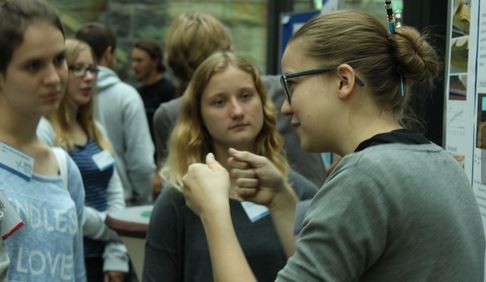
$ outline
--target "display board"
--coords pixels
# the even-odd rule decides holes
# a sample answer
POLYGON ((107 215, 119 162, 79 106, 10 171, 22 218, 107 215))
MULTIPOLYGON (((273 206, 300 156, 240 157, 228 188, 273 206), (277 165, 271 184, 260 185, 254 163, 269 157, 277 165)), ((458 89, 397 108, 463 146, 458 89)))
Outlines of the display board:
POLYGON ((283 57, 282 56, 288 41, 293 34, 295 32, 301 27, 309 20, 314 17, 320 14, 320 10, 316 10, 312 11, 295 13, 289 13, 281 15, 280 23, 280 31, 279 54, 279 58, 283 57))
POLYGON ((486 3, 476 0, 449 0, 449 19, 448 58, 446 67, 447 83, 446 91, 445 130, 445 149, 449 152, 460 162, 469 178, 479 206, 483 221, 483 227, 486 227, 486 3))

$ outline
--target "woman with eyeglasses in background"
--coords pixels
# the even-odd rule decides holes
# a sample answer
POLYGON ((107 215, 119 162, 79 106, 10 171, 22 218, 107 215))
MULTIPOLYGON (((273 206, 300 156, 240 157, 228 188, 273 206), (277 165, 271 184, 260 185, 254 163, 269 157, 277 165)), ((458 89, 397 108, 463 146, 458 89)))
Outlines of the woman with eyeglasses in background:
POLYGON ((38 136, 49 145, 62 147, 68 152, 79 168, 82 176, 86 195, 85 202, 83 228, 85 261, 88 281, 124 281, 125 275, 128 271, 128 257, 126 248, 119 240, 115 232, 107 227, 104 222, 107 213, 121 209, 125 207, 122 185, 114 167, 114 160, 110 143, 100 124, 93 119, 93 96, 95 92, 97 69, 93 53, 90 47, 86 43, 73 39, 67 39, 66 44, 66 59, 69 71, 66 94, 57 111, 41 121, 37 130, 38 136))
MULTIPOLYGON (((418 133, 408 129, 405 115, 408 99, 413 94, 406 89, 413 84, 429 86, 440 71, 436 52, 414 28, 402 27, 391 33, 373 16, 357 11, 339 11, 321 15, 309 21, 291 37, 282 59, 283 74, 282 82, 289 100, 282 105, 282 113, 291 116, 303 148, 315 152, 333 152, 343 156, 312 201, 295 245, 292 239, 292 223, 297 200, 287 187, 275 185, 261 177, 254 181, 256 171, 268 166, 268 162, 255 160, 253 156, 230 151, 230 156, 249 165, 246 175, 241 174, 236 183, 245 183, 236 190, 246 198, 268 206, 274 223, 290 257, 286 265, 279 273, 276 281, 483 281, 484 272, 485 240, 479 209, 468 179, 460 165, 445 151, 418 133)), ((215 281, 255 281, 254 277, 242 252, 233 228, 227 200, 230 183, 228 172, 209 154, 205 164, 192 164, 183 179, 186 204, 202 218, 210 250, 215 281)))

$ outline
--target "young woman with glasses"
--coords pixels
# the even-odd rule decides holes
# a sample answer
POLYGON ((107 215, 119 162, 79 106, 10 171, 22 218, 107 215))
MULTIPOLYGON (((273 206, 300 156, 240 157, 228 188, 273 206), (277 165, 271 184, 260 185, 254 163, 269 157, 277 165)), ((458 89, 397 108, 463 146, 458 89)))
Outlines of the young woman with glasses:
MULTIPOLYGON (((392 35, 372 16, 356 11, 341 11, 321 15, 311 20, 293 35, 284 53, 282 61, 283 71, 282 81, 289 100, 282 106, 282 114, 290 115, 304 149, 315 152, 335 152, 343 157, 312 201, 294 246, 292 238, 292 223, 297 200, 287 188, 265 180, 272 174, 254 175, 268 164, 239 152, 229 151, 232 157, 249 165, 245 175, 239 172, 237 192, 257 202, 265 203, 271 212, 273 221, 290 257, 276 279, 283 281, 482 281, 484 274, 485 239, 479 210, 468 179, 460 165, 445 151, 429 141, 420 134, 406 128, 405 111, 408 98, 414 94, 402 88, 416 84, 431 85, 439 70, 436 52, 414 28, 401 27, 392 35)), ((183 180, 185 201, 202 219, 210 248, 213 270, 217 281, 255 281, 235 235, 226 198, 231 187, 228 172, 209 154, 205 164, 192 164, 183 180)))
POLYGON ((84 239, 84 252, 88 281, 123 281, 125 275, 128 271, 128 261, 127 250, 120 242, 114 231, 108 228, 104 222, 107 213, 121 209, 125 207, 122 185, 114 167, 114 162, 111 146, 100 124, 93 119, 93 95, 95 91, 97 68, 91 48, 86 43, 73 39, 67 39, 66 44, 66 59, 69 70, 65 97, 61 102, 59 109, 40 122, 37 132, 40 138, 49 145, 62 147, 68 152, 80 170, 83 180, 86 196, 85 201, 83 229, 84 239))
MULTIPOLYGON (((59 148, 51 149, 37 138, 36 129, 41 117, 56 111, 63 96, 68 74, 68 70, 65 58, 65 39, 64 32, 60 19, 54 11, 42 1, 28 0, 20 0, 10 1, 0 0, 0 191, 2 198, 7 200, 25 225, 15 232, 2 236, 10 261, 6 281, 86 281, 83 257, 82 224, 84 200, 84 192, 78 168, 65 152, 59 148)), ((15 220, 15 215, 5 212, 3 219, 15 220)), ((1 230, 3 235, 10 230, 1 230)))

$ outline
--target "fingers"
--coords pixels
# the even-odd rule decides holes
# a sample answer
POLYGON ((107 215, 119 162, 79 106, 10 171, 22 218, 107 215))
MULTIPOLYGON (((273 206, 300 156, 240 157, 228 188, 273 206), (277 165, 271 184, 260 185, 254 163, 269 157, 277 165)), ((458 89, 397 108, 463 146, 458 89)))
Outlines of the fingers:
POLYGON ((248 169, 250 167, 249 164, 249 163, 241 161, 238 160, 233 157, 229 157, 231 158, 228 158, 228 163, 232 168, 241 169, 248 169))
POLYGON ((238 194, 241 198, 246 199, 253 197, 258 191, 258 189, 256 188, 239 188, 236 190, 238 194))
MULTIPOLYGON (((239 196, 245 199, 246 198, 253 197, 258 191, 260 183, 258 178, 252 178, 252 175, 254 175, 253 171, 248 171, 240 170, 237 174, 240 176, 245 175, 248 177, 246 178, 241 178, 243 177, 235 178, 234 186, 239 196)), ((234 170, 232 171, 236 171, 238 170, 234 170)), ((233 175, 236 173, 232 173, 233 175)))
POLYGON ((259 182, 258 179, 254 178, 240 178, 235 180, 235 185, 238 189, 245 188, 256 188, 259 186, 259 182))
POLYGON ((213 153, 208 153, 206 157, 206 163, 209 168, 213 170, 216 170, 222 168, 222 166, 216 161, 214 156, 213 153))
POLYGON ((264 157, 248 152, 244 151, 239 151, 235 149, 231 148, 228 151, 231 157, 238 161, 248 163, 250 167, 254 167, 256 168, 261 167, 267 164, 268 160, 264 157))
POLYGON ((232 169, 230 173, 231 173, 231 177, 234 179, 243 178, 257 178, 257 176, 254 170, 252 169, 232 169))

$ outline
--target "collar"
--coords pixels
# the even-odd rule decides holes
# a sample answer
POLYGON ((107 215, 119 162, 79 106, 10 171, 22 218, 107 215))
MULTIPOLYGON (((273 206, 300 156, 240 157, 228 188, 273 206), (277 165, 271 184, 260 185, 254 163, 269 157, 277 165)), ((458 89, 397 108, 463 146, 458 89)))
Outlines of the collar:
POLYGON ((411 144, 428 144, 431 142, 421 134, 407 129, 398 129, 389 132, 383 133, 378 134, 360 143, 355 150, 355 152, 361 151, 369 147, 384 144, 394 143, 411 144))

